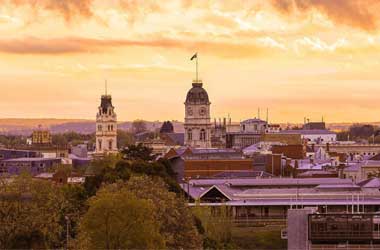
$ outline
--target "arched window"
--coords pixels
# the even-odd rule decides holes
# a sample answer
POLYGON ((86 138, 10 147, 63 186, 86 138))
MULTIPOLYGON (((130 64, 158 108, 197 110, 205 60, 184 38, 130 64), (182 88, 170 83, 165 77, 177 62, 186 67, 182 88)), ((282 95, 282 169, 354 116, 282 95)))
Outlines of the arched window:
POLYGON ((206 131, 203 129, 201 129, 200 134, 200 139, 201 141, 205 141, 206 139, 206 131))
POLYGON ((108 144, 109 150, 112 150, 113 149, 112 144, 113 144, 113 140, 109 140, 109 146, 108 144))
POLYGON ((101 131, 102 129, 102 125, 98 125, 98 131, 101 131))
POLYGON ((188 129, 187 132, 187 137, 189 141, 192 140, 192 129, 188 129))

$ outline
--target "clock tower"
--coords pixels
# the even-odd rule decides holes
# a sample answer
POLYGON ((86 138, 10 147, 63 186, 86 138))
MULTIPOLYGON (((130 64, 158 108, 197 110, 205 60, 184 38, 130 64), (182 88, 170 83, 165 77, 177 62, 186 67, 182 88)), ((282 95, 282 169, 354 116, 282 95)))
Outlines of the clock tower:
POLYGON ((100 154, 118 153, 117 142, 117 117, 112 104, 112 97, 106 93, 101 96, 101 103, 98 109, 98 112, 96 116, 96 153, 100 154))
POLYGON ((192 88, 188 92, 186 97, 185 106, 185 121, 184 125, 185 131, 185 145, 197 148, 211 148, 211 133, 210 110, 210 103, 208 95, 206 91, 202 86, 202 81, 198 80, 194 80, 192 84, 192 88))

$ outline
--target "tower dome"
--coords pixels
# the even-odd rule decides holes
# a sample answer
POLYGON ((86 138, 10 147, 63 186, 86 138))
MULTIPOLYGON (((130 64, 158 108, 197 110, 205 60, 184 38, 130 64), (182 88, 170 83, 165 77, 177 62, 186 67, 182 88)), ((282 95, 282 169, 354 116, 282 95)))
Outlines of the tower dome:
POLYGON ((193 86, 188 92, 186 98, 185 104, 203 104, 207 105, 210 104, 208 94, 204 88, 202 86, 202 82, 193 82, 192 86, 193 86))

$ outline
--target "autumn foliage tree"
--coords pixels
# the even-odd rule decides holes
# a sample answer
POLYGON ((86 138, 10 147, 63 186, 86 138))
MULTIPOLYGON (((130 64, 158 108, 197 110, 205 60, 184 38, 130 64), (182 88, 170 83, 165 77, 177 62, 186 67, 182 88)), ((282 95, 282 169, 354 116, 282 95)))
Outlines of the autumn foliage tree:
POLYGON ((164 241, 159 232, 159 225, 155 218, 156 214, 153 202, 147 199, 138 198, 125 187, 121 188, 116 188, 115 186, 109 185, 99 190, 97 194, 89 200, 89 209, 83 218, 80 229, 79 243, 82 248, 91 249, 162 249, 164 246, 164 241))

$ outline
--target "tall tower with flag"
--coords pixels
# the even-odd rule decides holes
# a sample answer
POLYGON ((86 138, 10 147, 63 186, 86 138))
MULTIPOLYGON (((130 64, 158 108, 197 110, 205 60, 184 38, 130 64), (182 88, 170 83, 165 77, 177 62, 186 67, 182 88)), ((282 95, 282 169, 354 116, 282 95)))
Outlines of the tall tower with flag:
POLYGON ((118 152, 117 145, 117 117, 112 104, 112 99, 111 95, 107 94, 107 82, 105 82, 105 94, 101 96, 101 103, 98 108, 98 112, 96 116, 96 153, 100 154, 109 153, 114 153, 118 152))
POLYGON ((184 125, 185 131, 185 145, 193 147, 202 148, 211 148, 211 130, 210 107, 211 104, 209 100, 208 94, 203 87, 203 83, 198 77, 198 55, 196 52, 191 58, 191 60, 196 60, 196 77, 192 84, 192 88, 188 91, 185 102, 185 121, 184 125))

